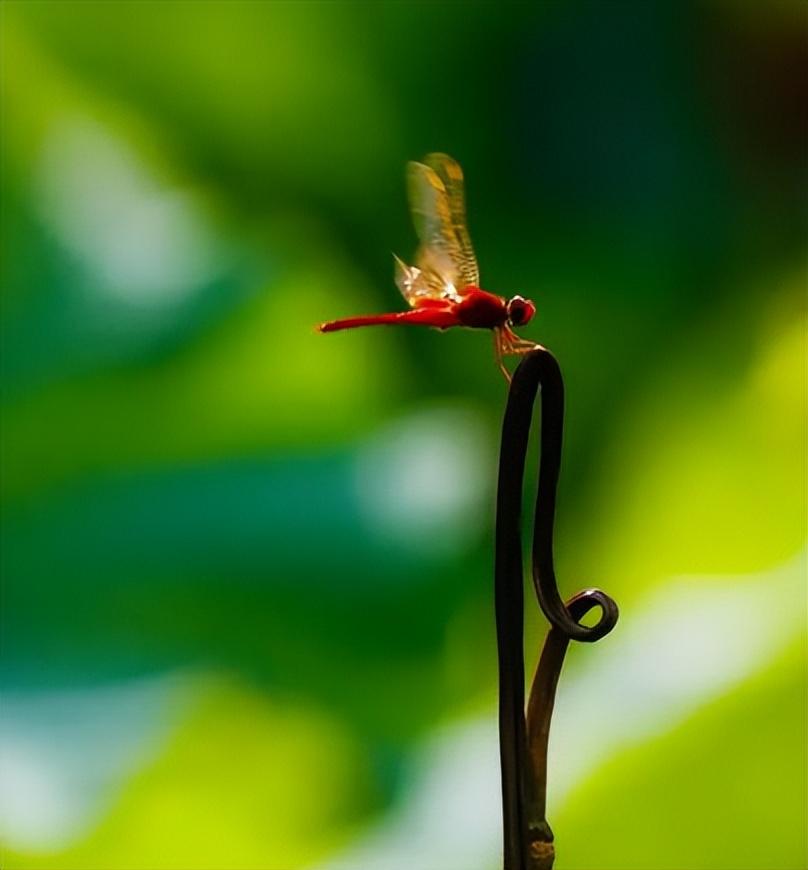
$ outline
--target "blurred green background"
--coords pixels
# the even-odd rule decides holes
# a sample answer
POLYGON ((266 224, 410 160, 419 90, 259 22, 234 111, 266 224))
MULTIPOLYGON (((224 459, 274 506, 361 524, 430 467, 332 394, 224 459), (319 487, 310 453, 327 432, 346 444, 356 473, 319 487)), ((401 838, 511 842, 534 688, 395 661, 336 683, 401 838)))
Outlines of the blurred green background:
MULTIPOLYGON (((486 289, 534 298, 539 315, 523 333, 554 350, 567 377, 568 412, 556 555, 563 594, 596 583, 619 600, 622 621, 601 645, 571 649, 552 732, 549 806, 560 868, 798 869, 806 867, 806 128, 808 31, 804 3, 544 2, 540 4, 276 2, 2 3, 2 708, 0 744, 3 868, 270 868, 280 870, 495 870, 501 858, 491 544, 498 429, 506 392, 485 334, 383 329, 319 336, 317 321, 403 307, 392 279, 392 250, 407 259, 416 245, 405 202, 404 163, 434 149, 452 153, 466 170, 470 225, 486 289)), ((530 603, 526 649, 532 663, 545 628, 530 603)))

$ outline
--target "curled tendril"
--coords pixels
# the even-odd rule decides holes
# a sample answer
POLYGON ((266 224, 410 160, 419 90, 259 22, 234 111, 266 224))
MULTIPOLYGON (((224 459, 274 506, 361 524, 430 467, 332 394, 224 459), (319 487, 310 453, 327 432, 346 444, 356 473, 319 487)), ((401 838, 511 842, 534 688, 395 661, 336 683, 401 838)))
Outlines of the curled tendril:
POLYGON ((552 867, 554 859, 553 836, 545 817, 547 745, 556 687, 569 640, 593 643, 608 634, 618 621, 618 608, 613 599, 600 589, 586 589, 564 603, 558 590, 553 564, 553 532, 557 484, 560 470, 564 406, 563 378, 554 355, 539 346, 525 356, 513 375, 503 425, 497 504, 495 594, 500 687, 499 712, 503 794, 504 870, 544 870, 552 867), (533 583, 542 612, 551 624, 532 687, 525 719, 523 640, 523 583, 521 509, 524 475, 533 405, 541 387, 541 451, 532 554, 533 583), (580 621, 594 607, 600 607, 600 618, 594 626, 583 626, 580 621))

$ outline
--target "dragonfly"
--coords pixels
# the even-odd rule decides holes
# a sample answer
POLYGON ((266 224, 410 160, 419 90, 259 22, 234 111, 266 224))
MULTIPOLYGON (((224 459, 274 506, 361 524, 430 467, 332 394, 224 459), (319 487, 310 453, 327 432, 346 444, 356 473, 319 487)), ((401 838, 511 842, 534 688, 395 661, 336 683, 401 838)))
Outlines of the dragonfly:
POLYGON ((463 172, 459 164, 447 154, 431 153, 421 162, 410 161, 407 165, 407 184, 410 209, 419 243, 413 265, 408 265, 394 254, 395 282, 409 306, 409 310, 351 317, 322 323, 318 328, 323 333, 376 325, 416 325, 444 330, 455 327, 492 330, 495 361, 509 383, 510 374, 503 361, 504 356, 529 353, 541 346, 521 338, 512 330, 530 322, 536 312, 534 302, 519 295, 508 298, 483 290, 479 285, 479 268, 467 228, 463 172))

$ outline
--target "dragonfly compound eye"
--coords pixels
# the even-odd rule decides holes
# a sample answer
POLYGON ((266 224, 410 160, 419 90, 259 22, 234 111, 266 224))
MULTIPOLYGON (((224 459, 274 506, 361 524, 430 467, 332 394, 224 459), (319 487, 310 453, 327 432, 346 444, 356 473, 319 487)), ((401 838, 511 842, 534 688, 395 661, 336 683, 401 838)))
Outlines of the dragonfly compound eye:
POLYGON ((514 326, 520 326, 529 322, 535 312, 535 308, 531 302, 520 296, 514 296, 508 303, 507 307, 510 324, 514 326))

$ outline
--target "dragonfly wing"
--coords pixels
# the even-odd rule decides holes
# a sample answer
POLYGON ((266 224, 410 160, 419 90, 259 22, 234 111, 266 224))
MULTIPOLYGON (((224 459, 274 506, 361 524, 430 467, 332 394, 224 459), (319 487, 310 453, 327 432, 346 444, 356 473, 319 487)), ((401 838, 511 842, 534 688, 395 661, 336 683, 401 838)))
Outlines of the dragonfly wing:
POLYGON ((479 286, 479 269, 467 227, 463 173, 459 164, 447 154, 439 153, 431 153, 425 159, 426 165, 433 170, 440 180, 446 193, 450 221, 458 247, 459 259, 458 266, 463 283, 467 286, 479 286))
POLYGON ((437 273, 429 269, 424 270, 425 259, 420 256, 421 267, 415 266, 409 266, 394 254, 395 268, 395 282, 407 302, 412 306, 416 306, 420 300, 427 299, 444 300, 447 296, 447 289, 443 278, 437 273))
POLYGON ((410 162, 407 169, 408 189, 411 213, 420 244, 416 256, 416 267, 423 294, 439 298, 457 298, 465 283, 461 270, 462 252, 454 227, 448 193, 442 180, 432 168, 422 163, 410 162))

